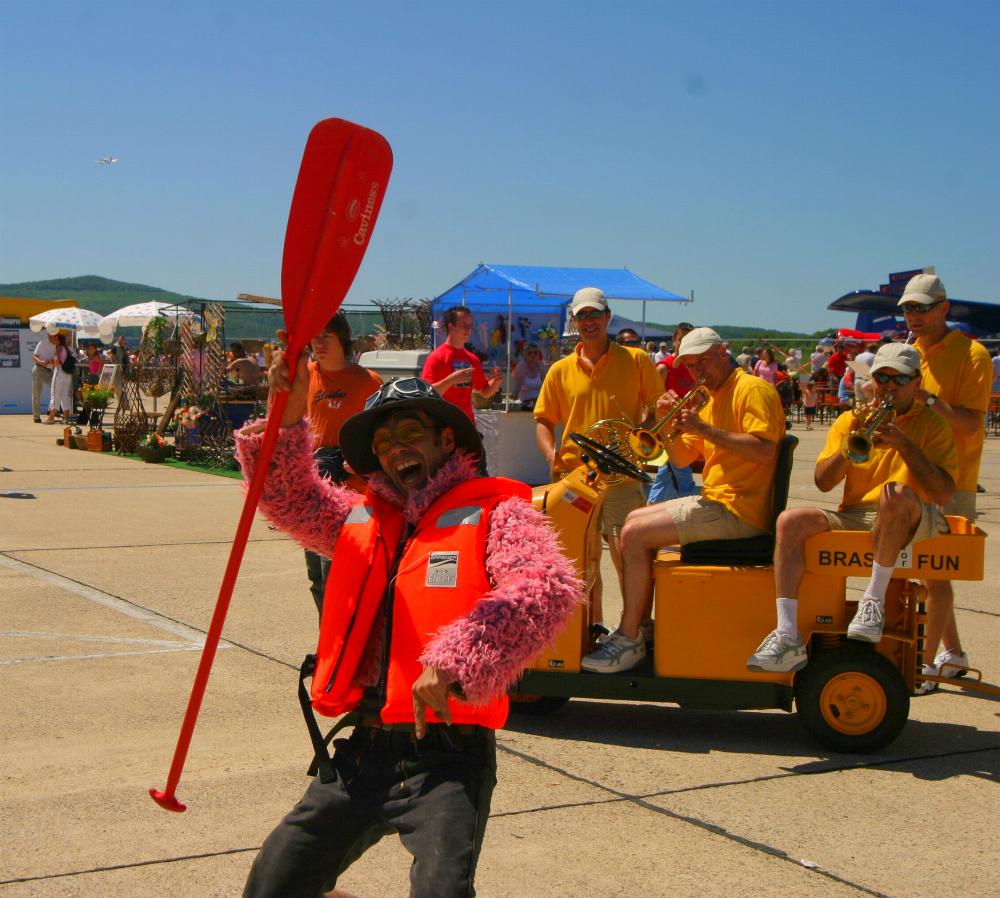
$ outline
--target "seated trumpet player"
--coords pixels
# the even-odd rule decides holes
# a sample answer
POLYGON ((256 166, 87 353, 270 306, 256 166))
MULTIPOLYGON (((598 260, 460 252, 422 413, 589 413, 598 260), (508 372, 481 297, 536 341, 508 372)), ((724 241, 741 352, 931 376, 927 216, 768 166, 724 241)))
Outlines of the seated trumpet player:
POLYGON ((831 530, 872 530, 875 556, 870 580, 846 634, 850 639, 878 644, 883 632, 885 595, 899 552, 905 545, 949 530, 938 505, 947 504, 955 488, 957 457, 952 433, 943 419, 923 404, 914 402, 921 384, 920 355, 914 346, 897 343, 881 346, 870 367, 876 395, 870 405, 841 414, 830 429, 815 469, 815 485, 825 493, 844 481, 843 499, 837 512, 808 507, 789 509, 778 516, 774 562, 778 624, 746 662, 751 671, 795 671, 809 661, 797 626, 797 592, 804 570, 804 545, 809 536, 831 530))
POLYGON ((700 456, 704 458, 702 493, 636 509, 627 516, 620 536, 624 571, 623 612, 619 628, 582 660, 583 669, 599 673, 616 673, 631 669, 645 658, 649 617, 652 608, 653 564, 658 547, 714 539, 732 539, 756 536, 769 531, 773 480, 779 445, 786 430, 778 392, 767 382, 732 366, 720 335, 708 327, 692 329, 683 339, 673 365, 685 364, 695 382, 703 385, 710 398, 700 410, 683 407, 677 411, 678 396, 670 391, 657 400, 658 417, 675 412, 670 424, 657 429, 670 458, 682 467, 700 456))

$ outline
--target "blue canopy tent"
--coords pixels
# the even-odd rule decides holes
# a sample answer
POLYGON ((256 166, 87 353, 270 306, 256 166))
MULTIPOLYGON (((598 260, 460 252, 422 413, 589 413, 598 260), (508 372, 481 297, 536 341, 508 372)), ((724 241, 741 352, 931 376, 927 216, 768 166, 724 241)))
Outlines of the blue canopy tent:
POLYGON ((645 329, 645 304, 650 301, 689 302, 686 297, 673 293, 644 280, 626 269, 582 268, 481 264, 473 272, 432 301, 432 315, 437 323, 447 308, 457 305, 466 306, 477 320, 472 339, 474 345, 489 356, 494 364, 507 367, 527 342, 537 342, 554 348, 565 328, 568 305, 577 289, 588 286, 599 287, 609 299, 643 302, 640 336, 645 329))

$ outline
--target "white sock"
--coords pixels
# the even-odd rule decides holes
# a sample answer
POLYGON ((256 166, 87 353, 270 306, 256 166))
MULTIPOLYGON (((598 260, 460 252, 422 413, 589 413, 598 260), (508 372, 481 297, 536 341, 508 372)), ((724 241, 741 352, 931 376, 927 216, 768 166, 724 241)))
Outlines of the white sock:
POLYGON ((797 625, 797 599, 784 597, 780 597, 776 599, 777 615, 777 630, 798 640, 799 636, 797 625))
POLYGON ((873 563, 871 577, 869 583, 865 591, 865 596, 876 600, 880 606, 884 606, 885 594, 894 569, 894 565, 882 566, 876 562, 873 563))

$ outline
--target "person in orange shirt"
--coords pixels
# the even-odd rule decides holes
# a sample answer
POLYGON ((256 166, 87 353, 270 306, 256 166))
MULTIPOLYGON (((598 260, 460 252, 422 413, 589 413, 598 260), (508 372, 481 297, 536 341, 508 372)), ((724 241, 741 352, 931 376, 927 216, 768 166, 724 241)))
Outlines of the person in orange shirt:
MULTIPOLYGON (((902 308, 907 326, 921 355, 922 384, 916 397, 943 419, 954 434, 958 461, 955 493, 943 510, 945 514, 961 515, 973 522, 976 518, 976 494, 980 460, 985 438, 985 414, 989 406, 993 373, 988 350, 960 331, 947 327, 948 303, 945 289, 937 275, 918 274, 908 282, 898 304, 902 308)), ((928 619, 924 641, 924 672, 946 676, 963 676, 969 662, 962 648, 953 609, 954 597, 951 582, 946 580, 924 581, 928 594, 928 619)), ((926 681, 918 687, 918 693, 933 691, 937 684, 933 681, 926 681)))
POLYGON ((800 637, 797 620, 799 586, 805 569, 805 543, 811 536, 832 530, 872 530, 875 554, 870 580, 846 633, 849 639, 878 644, 883 632, 885 595, 900 550, 907 544, 948 531, 947 524, 938 507, 951 499, 957 467, 954 441, 946 422, 915 400, 921 387, 920 356, 913 346, 893 342, 880 348, 870 368, 876 391, 875 401, 890 400, 896 419, 881 425, 873 435, 873 445, 867 461, 853 462, 843 448, 845 439, 857 426, 853 412, 843 412, 831 427, 815 468, 815 485, 825 493, 844 481, 843 499, 837 512, 811 507, 786 509, 777 520, 774 562, 777 626, 746 661, 748 669, 755 672, 796 671, 808 663, 807 648, 800 637))
MULTIPOLYGON (((307 399, 307 415, 314 442, 314 456, 319 474, 335 483, 342 484, 364 493, 367 486, 362 478, 345 469, 340 446, 340 431, 344 422, 364 409, 366 400, 382 386, 382 378, 376 373, 360 366, 353 360, 351 328, 343 313, 337 312, 311 343, 313 360, 308 363, 309 380, 307 399)), ((330 562, 327 557, 305 548, 306 566, 312 595, 318 611, 322 615, 323 598, 330 562)), ((279 338, 287 344, 287 334, 279 331, 279 338)))

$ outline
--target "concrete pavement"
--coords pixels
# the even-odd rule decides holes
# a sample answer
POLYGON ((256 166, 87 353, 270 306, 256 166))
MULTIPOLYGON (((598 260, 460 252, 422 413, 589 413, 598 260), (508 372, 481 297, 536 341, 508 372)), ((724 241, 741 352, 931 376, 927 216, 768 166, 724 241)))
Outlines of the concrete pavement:
MULTIPOLYGON (((303 791, 310 748, 295 697, 296 667, 314 643, 316 622, 299 548, 256 522, 178 795, 190 808, 184 815, 168 814, 148 799, 147 788, 163 786, 243 498, 237 481, 54 446, 57 428, 34 425, 29 416, 0 416, 0 475, 0 896, 237 896, 259 842, 303 791)), ((1000 812, 1000 703, 945 690, 912 700, 910 721, 898 741, 876 756, 849 756, 824 753, 803 734, 794 715, 779 712, 702 712, 667 706, 575 701, 549 717, 513 717, 499 741, 499 781, 478 876, 480 898, 619 896, 903 896, 1000 894, 1000 854, 993 831, 1000 812)), ((969 656, 993 683, 1000 680, 1000 614, 993 586, 1000 574, 1000 555, 988 540, 985 581, 956 585, 959 624, 969 656)), ((340 886, 365 898, 393 898, 407 894, 408 857, 396 839, 386 839, 348 872, 340 886)), ((800 439, 790 504, 824 504, 810 474, 826 431, 797 429, 800 439)), ((991 532, 1000 518, 1000 439, 988 438, 982 471, 981 526, 991 532)))

